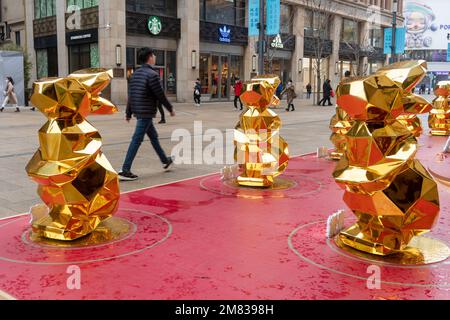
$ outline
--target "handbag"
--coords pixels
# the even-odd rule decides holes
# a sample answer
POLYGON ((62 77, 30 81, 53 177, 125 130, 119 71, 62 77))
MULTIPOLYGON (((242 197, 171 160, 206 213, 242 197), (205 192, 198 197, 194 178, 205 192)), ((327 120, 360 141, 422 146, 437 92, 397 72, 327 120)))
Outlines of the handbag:
POLYGON ((332 89, 330 93, 330 96, 334 98, 335 97, 335 93, 333 89, 332 89))

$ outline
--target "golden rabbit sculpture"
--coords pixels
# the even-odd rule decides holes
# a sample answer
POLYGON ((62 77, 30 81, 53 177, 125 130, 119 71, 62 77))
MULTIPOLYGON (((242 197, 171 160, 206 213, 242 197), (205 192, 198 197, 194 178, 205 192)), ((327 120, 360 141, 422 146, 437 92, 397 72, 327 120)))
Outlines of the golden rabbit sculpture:
POLYGON ((387 255, 405 250, 412 238, 430 231, 437 220, 440 210, 438 189, 436 183, 421 163, 415 157, 418 147, 417 137, 421 132, 420 121, 415 115, 428 112, 432 106, 423 98, 412 93, 412 89, 426 76, 426 61, 404 61, 382 68, 375 74, 362 78, 345 80, 337 89, 337 103, 348 114, 353 125, 345 135, 346 149, 333 174, 337 183, 345 190, 344 200, 357 218, 357 223, 340 233, 339 240, 346 245, 362 251, 377 255, 387 255))
POLYGON ((236 127, 235 134, 235 141, 236 149, 235 158, 243 170, 242 174, 238 177, 237 182, 240 186, 257 187, 271 187, 274 183, 274 178, 283 173, 287 167, 289 159, 288 145, 279 133, 281 125, 280 117, 268 107, 279 104, 279 100, 274 96, 276 89, 280 83, 280 79, 274 75, 263 75, 244 84, 244 91, 241 96, 241 100, 248 109, 241 114, 240 120, 236 127))
POLYGON ((113 215, 117 209, 120 194, 117 174, 101 151, 102 141, 100 134, 85 118, 90 114, 110 114, 117 112, 117 108, 109 101, 98 95, 108 86, 112 78, 112 72, 104 69, 86 69, 74 73, 65 78, 52 78, 40 80, 34 83, 31 101, 49 120, 39 131, 40 147, 26 167, 27 174, 39 185, 38 194, 48 208, 48 214, 42 214, 41 210, 32 210, 32 230, 36 235, 51 239, 67 241, 74 240, 89 234, 97 228, 100 223, 113 215))

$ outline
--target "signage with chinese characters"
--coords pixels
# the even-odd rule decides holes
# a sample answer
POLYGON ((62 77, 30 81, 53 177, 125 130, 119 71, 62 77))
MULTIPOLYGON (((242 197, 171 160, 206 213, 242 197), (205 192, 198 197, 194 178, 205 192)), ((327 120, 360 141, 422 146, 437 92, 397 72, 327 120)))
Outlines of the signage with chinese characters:
POLYGON ((156 35, 160 34, 162 29, 162 25, 161 20, 159 17, 155 16, 151 16, 148 20, 148 29, 151 34, 156 35))
POLYGON ((229 43, 231 42, 231 29, 225 25, 219 28, 219 40, 220 42, 229 43))
POLYGON ((249 32, 248 36, 257 36, 259 33, 259 27, 258 29, 260 14, 260 6, 259 8, 260 1, 258 0, 249 0, 249 26, 248 30, 249 32))
POLYGON ((271 47, 277 49, 284 49, 284 45, 282 41, 281 36, 282 35, 278 34, 277 35, 273 40, 271 43, 271 47))
POLYGON ((267 8, 266 12, 267 22, 267 27, 266 34, 269 35, 277 35, 280 31, 280 0, 267 0, 267 8))
POLYGON ((447 62, 450 62, 450 43, 448 43, 447 58, 447 62))
MULTIPOLYGON (((396 54, 403 54, 405 50, 405 45, 406 29, 404 28, 397 28, 396 31, 396 54)), ((392 34, 392 28, 385 28, 384 31, 384 54, 391 54, 392 48, 392 43, 393 39, 392 34)))

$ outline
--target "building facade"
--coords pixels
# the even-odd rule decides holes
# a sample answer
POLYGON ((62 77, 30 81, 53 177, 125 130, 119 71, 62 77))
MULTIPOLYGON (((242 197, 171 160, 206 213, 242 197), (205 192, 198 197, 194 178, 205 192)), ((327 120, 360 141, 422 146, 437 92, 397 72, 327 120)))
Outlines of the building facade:
POLYGON ((26 37, 25 30, 25 24, 24 1, 22 0, 19 1, 15 0, 0 0, 0 45, 8 43, 14 44, 18 47, 25 48, 25 41, 26 37))
MULTIPOLYGON (((168 96, 180 102, 192 101, 194 81, 200 78, 204 100, 219 101, 230 100, 233 95, 233 85, 236 78, 247 80, 256 75, 258 55, 255 37, 248 37, 248 0, 24 0, 28 52, 34 62, 33 79, 50 76, 63 76, 78 69, 99 66, 113 69, 115 77, 109 91, 103 93, 119 104, 126 104, 127 80, 140 64, 137 53, 140 48, 146 46, 156 49, 156 65, 168 96)), ((291 78, 300 93, 309 82, 320 91, 318 72, 321 80, 329 78, 335 86, 346 70, 350 70, 354 75, 374 71, 386 62, 386 57, 383 53, 383 28, 391 26, 392 17, 391 10, 392 0, 292 0, 282 1, 280 34, 266 38, 265 72, 277 73, 285 83, 291 78), (321 38, 321 50, 317 50, 317 38, 321 38), (314 6, 318 1, 323 3, 320 8, 314 6), (316 70, 320 59, 320 71, 316 70)))

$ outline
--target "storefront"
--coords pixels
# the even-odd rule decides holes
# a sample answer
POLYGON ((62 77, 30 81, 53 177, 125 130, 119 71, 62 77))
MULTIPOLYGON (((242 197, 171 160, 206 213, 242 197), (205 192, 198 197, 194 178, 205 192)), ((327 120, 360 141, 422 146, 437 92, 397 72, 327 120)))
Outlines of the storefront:
POLYGON ((243 69, 244 51, 247 44, 247 29, 242 27, 225 25, 202 21, 200 24, 200 65, 199 76, 202 87, 202 94, 205 100, 210 99, 214 101, 223 100, 229 100, 234 96, 233 87, 237 77, 243 79, 243 69))
POLYGON ((58 64, 57 41, 57 35, 52 35, 50 36, 39 37, 34 39, 34 46, 36 53, 36 66, 37 78, 56 77, 58 76, 58 64))
POLYGON ((66 34, 66 43, 68 47, 69 57, 69 72, 73 72, 77 70, 88 68, 92 68, 99 67, 100 64, 98 42, 98 29, 91 29, 87 30, 84 30, 72 32, 66 34))
POLYGON ((284 85, 292 78, 292 54, 295 49, 295 36, 288 34, 279 34, 268 39, 268 48, 266 57, 265 62, 265 73, 268 73, 278 75, 284 85))
POLYGON ((139 59, 139 49, 143 47, 149 47, 155 50, 156 60, 155 66, 158 70, 162 81, 163 86, 168 96, 176 96, 177 88, 177 42, 180 37, 180 20, 174 17, 158 16, 133 12, 127 12, 127 48, 126 52, 127 70, 128 79, 132 74, 142 63, 139 59))

